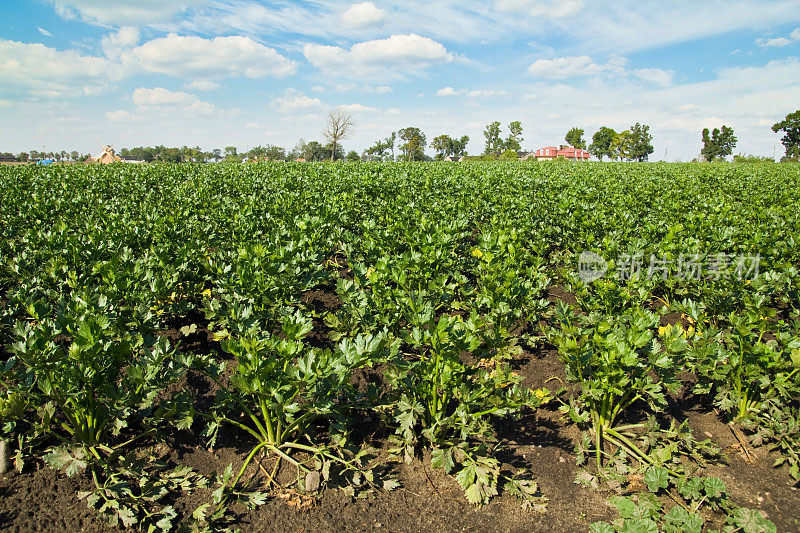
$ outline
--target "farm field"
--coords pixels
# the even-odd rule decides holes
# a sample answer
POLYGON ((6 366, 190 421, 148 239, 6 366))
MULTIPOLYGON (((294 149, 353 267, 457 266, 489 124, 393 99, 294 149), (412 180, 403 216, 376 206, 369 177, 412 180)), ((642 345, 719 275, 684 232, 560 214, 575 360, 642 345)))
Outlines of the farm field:
POLYGON ((800 521, 800 166, 776 164, 589 164, 517 163, 381 163, 0 167, 0 421, 10 468, 0 476, 0 530, 287 531, 798 531, 800 521))

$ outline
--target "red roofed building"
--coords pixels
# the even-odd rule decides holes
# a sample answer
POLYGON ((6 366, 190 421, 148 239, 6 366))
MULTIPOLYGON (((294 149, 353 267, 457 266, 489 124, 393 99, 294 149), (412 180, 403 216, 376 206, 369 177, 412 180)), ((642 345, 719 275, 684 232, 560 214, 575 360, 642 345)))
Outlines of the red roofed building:
POLYGON ((559 158, 576 161, 588 161, 592 155, 588 152, 581 149, 563 145, 557 148, 553 146, 541 148, 531 155, 537 160, 553 160, 559 158))

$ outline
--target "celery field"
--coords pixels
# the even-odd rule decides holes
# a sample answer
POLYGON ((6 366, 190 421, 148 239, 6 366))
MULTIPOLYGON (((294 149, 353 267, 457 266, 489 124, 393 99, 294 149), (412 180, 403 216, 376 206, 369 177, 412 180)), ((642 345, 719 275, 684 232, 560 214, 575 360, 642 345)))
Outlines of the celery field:
POLYGON ((204 531, 281 529, 356 530, 371 528, 370 513, 388 530, 669 531, 793 531, 800 524, 800 166, 784 164, 473 163, 307 163, 0 166, 0 419, 9 472, 0 479, 0 527, 24 528, 22 487, 52 484, 39 498, 74 503, 80 526, 91 530, 204 531))

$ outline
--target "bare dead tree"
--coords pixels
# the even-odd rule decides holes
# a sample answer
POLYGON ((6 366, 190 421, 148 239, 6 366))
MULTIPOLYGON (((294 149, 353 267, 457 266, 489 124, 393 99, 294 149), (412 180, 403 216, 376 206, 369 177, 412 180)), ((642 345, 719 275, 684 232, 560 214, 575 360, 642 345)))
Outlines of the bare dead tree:
POLYGON ((326 140, 332 144, 332 150, 331 161, 333 161, 335 156, 335 149, 338 142, 349 138, 355 126, 351 114, 346 111, 341 107, 337 107, 329 112, 326 126, 322 133, 326 140))

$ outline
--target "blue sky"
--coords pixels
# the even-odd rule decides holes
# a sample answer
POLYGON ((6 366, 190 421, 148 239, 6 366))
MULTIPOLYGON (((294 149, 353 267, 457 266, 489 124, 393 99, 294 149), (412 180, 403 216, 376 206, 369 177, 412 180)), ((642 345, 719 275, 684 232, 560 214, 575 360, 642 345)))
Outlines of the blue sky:
POLYGON ((525 149, 561 143, 567 130, 575 125, 586 130, 588 139, 601 125, 623 130, 635 122, 650 124, 656 150, 652 159, 691 159, 699 153, 701 128, 731 125, 740 139, 735 153, 782 154, 782 147, 769 126, 800 107, 800 1, 661 1, 515 0, 359 1, 147 0, 123 2, 107 0, 0 1, 0 152, 37 149, 97 152, 98 141, 123 146, 152 145, 218 147, 275 144, 290 149, 300 139, 319 141, 328 110, 341 105, 353 114, 357 129, 344 148, 359 151, 403 126, 419 126, 430 139, 439 134, 470 135, 469 151, 475 155, 483 150, 483 129, 490 121, 522 121, 525 149))

